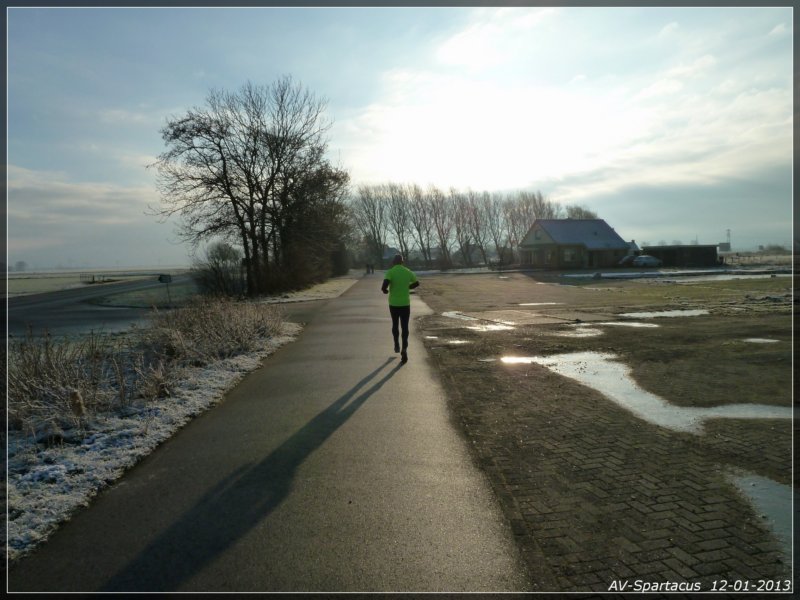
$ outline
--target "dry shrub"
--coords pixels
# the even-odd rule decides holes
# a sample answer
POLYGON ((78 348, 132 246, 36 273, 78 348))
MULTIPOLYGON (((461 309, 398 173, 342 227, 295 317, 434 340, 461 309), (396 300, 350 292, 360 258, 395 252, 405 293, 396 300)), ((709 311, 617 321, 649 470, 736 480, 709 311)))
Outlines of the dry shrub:
POLYGON ((153 317, 153 326, 151 332, 151 345, 161 351, 169 360, 185 362, 196 365, 205 364, 211 361, 257 350, 263 347, 264 340, 279 333, 283 320, 280 310, 276 306, 236 301, 227 298, 199 297, 195 301, 179 310, 167 312, 156 312, 153 317))
POLYGON ((29 332, 25 339, 9 341, 8 372, 8 411, 9 427, 16 429, 31 429, 35 434, 47 430, 55 435, 65 429, 80 427, 87 414, 108 409, 117 393, 108 382, 114 378, 113 357, 115 350, 111 343, 95 333, 77 341, 65 339, 57 340, 47 334, 36 338, 29 332))
POLYGON ((275 307, 220 299, 201 298, 186 307, 168 312, 154 313, 151 328, 133 332, 118 342, 107 336, 93 334, 77 340, 28 335, 23 339, 10 341, 8 347, 8 420, 10 428, 29 432, 39 441, 60 441, 69 437, 66 431, 81 431, 94 414, 169 396, 178 368, 187 365, 198 365, 258 349, 263 346, 265 339, 278 334, 282 325, 281 313, 275 307))

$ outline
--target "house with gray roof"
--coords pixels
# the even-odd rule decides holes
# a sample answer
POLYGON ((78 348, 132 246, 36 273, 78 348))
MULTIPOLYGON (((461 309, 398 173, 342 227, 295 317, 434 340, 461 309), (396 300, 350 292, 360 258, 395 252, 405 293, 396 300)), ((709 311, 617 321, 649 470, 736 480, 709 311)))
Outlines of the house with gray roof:
POLYGON ((632 244, 624 240, 603 219, 537 219, 519 244, 521 263, 536 267, 558 269, 603 268, 615 266, 622 257, 631 252, 632 244))

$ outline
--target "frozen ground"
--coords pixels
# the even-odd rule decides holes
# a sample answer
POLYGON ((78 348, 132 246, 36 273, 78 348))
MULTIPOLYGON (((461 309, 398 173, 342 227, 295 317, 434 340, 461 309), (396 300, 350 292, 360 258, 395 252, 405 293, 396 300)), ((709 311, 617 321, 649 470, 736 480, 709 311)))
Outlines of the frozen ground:
MULTIPOLYGON (((185 369, 172 397, 130 408, 125 415, 102 415, 96 417, 84 433, 71 443, 46 449, 18 432, 9 431, 8 450, 7 503, 8 507, 7 548, 8 558, 12 560, 29 552, 42 542, 79 508, 87 505, 98 492, 120 478, 125 471, 151 452, 193 418, 219 402, 229 390, 249 372, 257 368, 267 356, 281 346, 294 340, 301 328, 298 324, 286 323, 281 336, 270 339, 259 352, 230 358, 205 367, 185 369)), ((267 302, 316 300, 338 296, 356 282, 357 275, 334 279, 305 291, 293 293, 289 297, 271 298, 267 302)))

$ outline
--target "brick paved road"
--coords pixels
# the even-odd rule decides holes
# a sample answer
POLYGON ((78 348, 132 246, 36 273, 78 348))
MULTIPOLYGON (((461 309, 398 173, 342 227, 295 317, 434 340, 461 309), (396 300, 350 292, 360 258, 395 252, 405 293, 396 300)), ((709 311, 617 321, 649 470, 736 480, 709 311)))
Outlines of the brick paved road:
MULTIPOLYGON (((789 485, 791 476, 791 424, 787 420, 759 421, 709 421, 703 435, 673 432, 642 421, 592 390, 570 382, 535 364, 509 370, 497 362, 479 362, 470 344, 443 349, 437 340, 427 339, 426 344, 447 383, 451 404, 479 463, 489 476, 532 572, 535 589, 547 591, 607 591, 614 580, 699 584, 705 592, 717 581, 787 580, 791 566, 761 518, 728 479, 734 469, 745 469, 789 485), (479 400, 467 401, 458 391, 489 382, 495 391, 479 400), (527 392, 524 403, 508 400, 521 387, 527 392), (558 393, 540 393, 544 386, 558 393)), ((429 317, 422 323, 426 333, 447 337, 440 319, 429 317)), ((461 339, 470 339, 462 328, 456 332, 461 339)))

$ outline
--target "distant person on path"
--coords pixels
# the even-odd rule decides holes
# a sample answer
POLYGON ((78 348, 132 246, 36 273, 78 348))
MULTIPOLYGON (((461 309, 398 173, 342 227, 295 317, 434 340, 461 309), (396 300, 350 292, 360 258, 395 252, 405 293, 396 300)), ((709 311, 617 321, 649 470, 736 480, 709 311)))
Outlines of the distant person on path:
POLYGON ((382 286, 382 292, 389 295, 388 301, 392 322, 392 332, 394 343, 394 353, 401 352, 401 363, 406 363, 408 359, 407 354, 410 312, 410 290, 418 287, 419 283, 414 273, 403 265, 403 257, 399 253, 393 259, 391 268, 386 271, 382 286), (399 342, 399 324, 402 329, 402 351, 399 342))

